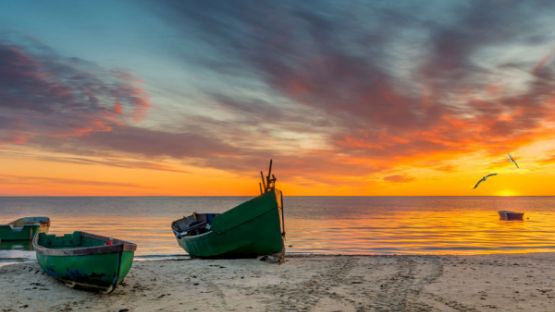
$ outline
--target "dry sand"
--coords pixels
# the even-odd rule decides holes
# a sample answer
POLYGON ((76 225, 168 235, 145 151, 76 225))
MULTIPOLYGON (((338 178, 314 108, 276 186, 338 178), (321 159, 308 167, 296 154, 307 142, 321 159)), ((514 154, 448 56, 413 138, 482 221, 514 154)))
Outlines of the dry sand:
POLYGON ((289 257, 282 266, 255 260, 196 260, 136 262, 123 284, 110 295, 71 289, 43 274, 36 264, 16 264, 0 268, 0 311, 555 311, 555 254, 525 254, 519 255, 457 256, 323 256, 289 257))

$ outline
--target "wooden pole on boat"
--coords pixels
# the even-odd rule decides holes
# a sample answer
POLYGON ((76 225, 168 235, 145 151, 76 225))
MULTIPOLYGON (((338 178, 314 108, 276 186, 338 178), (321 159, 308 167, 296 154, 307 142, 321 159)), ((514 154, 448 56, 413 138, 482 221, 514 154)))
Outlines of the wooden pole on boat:
POLYGON ((285 230, 284 213, 284 208, 283 193, 280 192, 281 209, 282 227, 283 227, 282 232, 282 238, 285 239, 286 232, 285 230))
POLYGON ((266 181, 268 191, 275 189, 275 183, 277 179, 276 179, 275 175, 272 174, 272 167, 273 161, 274 160, 270 159, 268 174, 266 177, 267 183, 266 181))
POLYGON ((259 186, 261 196, 263 194, 263 190, 262 185, 259 181, 259 186))
POLYGON ((264 175, 262 171, 260 171, 261 179, 262 179, 262 183, 264 190, 265 192, 266 190, 266 186, 267 188, 264 175))

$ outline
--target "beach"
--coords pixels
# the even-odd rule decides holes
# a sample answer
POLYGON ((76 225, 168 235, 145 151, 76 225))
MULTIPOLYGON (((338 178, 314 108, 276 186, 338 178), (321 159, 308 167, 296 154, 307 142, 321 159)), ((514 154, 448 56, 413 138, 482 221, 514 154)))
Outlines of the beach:
POLYGON ((555 304, 555 265, 555 253, 461 256, 325 256, 321 255, 289 256, 282 265, 252 259, 220 260, 202 260, 198 259, 145 261, 135 262, 123 284, 110 294, 105 294, 69 288, 44 274, 36 263, 20 263, 0 267, 0 311, 256 311, 552 311, 555 304))

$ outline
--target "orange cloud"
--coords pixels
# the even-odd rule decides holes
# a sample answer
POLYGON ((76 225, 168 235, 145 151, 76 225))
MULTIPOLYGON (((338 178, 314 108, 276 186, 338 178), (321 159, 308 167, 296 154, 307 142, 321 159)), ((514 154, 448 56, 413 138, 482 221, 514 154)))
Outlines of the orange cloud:
POLYGON ((416 178, 412 177, 406 175, 399 174, 395 175, 385 176, 383 179, 384 181, 398 183, 402 183, 414 181, 415 179, 416 178))
POLYGON ((121 115, 122 113, 122 107, 121 103, 117 102, 114 105, 114 113, 117 115, 121 115))
POLYGON ((550 157, 540 160, 539 163, 544 165, 548 165, 555 164, 555 155, 551 155, 550 157))

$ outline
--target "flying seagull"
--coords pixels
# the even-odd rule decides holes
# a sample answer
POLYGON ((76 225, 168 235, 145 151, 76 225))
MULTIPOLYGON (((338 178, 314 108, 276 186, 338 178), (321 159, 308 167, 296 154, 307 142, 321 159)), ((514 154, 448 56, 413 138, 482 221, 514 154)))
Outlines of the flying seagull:
POLYGON ((520 168, 518 164, 512 157, 510 154, 506 154, 508 155, 508 160, 512 162, 518 169, 520 168))
POLYGON ((485 182, 488 178, 492 176, 496 176, 498 174, 496 173, 492 173, 490 174, 489 174, 483 177, 475 184, 474 189, 475 189, 483 182, 485 182))

